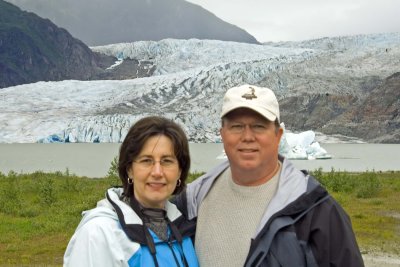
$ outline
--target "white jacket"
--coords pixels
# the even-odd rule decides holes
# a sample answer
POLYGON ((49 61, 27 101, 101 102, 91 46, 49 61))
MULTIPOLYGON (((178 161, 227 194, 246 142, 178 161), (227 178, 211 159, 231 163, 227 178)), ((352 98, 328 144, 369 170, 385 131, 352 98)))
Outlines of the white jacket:
MULTIPOLYGON (((69 243, 64 256, 64 266, 78 267, 101 266, 154 266, 154 262, 148 248, 140 241, 143 240, 142 220, 133 210, 129 205, 119 199, 123 191, 122 188, 112 188, 107 191, 107 198, 99 201, 97 207, 91 210, 83 212, 83 217, 69 243)), ((178 255, 182 255, 182 248, 185 257, 190 266, 198 266, 197 260, 191 240, 189 236, 182 234, 183 238, 183 242, 182 247, 178 245, 176 240, 173 240, 171 248, 166 242, 159 239, 154 233, 150 231, 153 237, 156 247, 157 254, 157 259, 159 266, 177 266, 172 254, 171 249, 178 255)), ((173 222, 176 220, 182 221, 182 215, 173 203, 167 202, 166 209, 168 218, 173 222)), ((181 261, 179 266, 184 266, 180 257, 176 257, 181 261)))

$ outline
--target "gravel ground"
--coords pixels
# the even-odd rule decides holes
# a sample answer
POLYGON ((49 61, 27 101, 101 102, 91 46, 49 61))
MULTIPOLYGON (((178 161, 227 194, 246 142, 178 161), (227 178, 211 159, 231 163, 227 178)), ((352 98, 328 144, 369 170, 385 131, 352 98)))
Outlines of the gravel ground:
POLYGON ((369 254, 367 255, 363 255, 364 263, 365 263, 365 267, 399 267, 400 265, 400 257, 399 255, 381 254, 372 255, 374 254, 369 254))

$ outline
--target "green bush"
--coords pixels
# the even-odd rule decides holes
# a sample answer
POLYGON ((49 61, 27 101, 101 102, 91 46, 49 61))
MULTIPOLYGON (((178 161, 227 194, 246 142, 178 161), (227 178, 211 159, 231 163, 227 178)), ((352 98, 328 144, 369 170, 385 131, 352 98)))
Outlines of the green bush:
POLYGON ((54 180, 50 178, 46 178, 39 181, 40 188, 40 192, 39 190, 40 198, 41 202, 49 206, 53 204, 56 200, 56 191, 55 187, 54 180))
POLYGON ((371 198, 377 196, 381 188, 381 185, 376 173, 374 172, 366 172, 359 175, 357 181, 358 179, 358 182, 356 188, 356 196, 359 198, 371 198))
POLYGON ((344 172, 337 172, 332 168, 330 172, 326 173, 322 173, 322 169, 321 168, 317 170, 310 173, 322 184, 320 185, 324 186, 328 191, 335 192, 352 192, 355 186, 355 183, 348 173, 344 172))
POLYGON ((321 168, 309 173, 312 175, 320 182, 322 186, 326 188, 329 192, 340 193, 344 193, 355 194, 359 198, 370 198, 378 195, 381 189, 380 182, 375 172, 367 172, 359 174, 350 174, 346 172, 337 172, 332 168, 330 172, 326 173, 323 173, 321 168))
POLYGON ((18 179, 15 178, 15 174, 13 173, 9 173, 10 177, 4 178, 2 179, 6 179, 6 182, 4 186, 0 190, 0 212, 11 215, 17 215, 21 209, 22 207, 22 196, 18 179))
POLYGON ((115 156, 111 162, 111 164, 108 171, 107 176, 110 177, 118 178, 119 177, 118 168, 118 158, 116 155, 116 158, 115 156))

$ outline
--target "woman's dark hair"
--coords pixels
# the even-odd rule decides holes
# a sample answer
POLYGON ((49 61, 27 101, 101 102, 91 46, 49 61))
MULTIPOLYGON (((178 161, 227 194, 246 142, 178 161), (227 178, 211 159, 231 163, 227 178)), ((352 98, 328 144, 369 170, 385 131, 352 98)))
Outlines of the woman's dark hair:
POLYGON ((124 140, 121 145, 119 153, 118 168, 119 176, 122 182, 125 196, 129 197, 133 195, 133 186, 128 184, 128 171, 136 157, 138 156, 147 140, 151 137, 159 135, 164 135, 170 139, 174 148, 174 153, 178 161, 179 166, 181 170, 181 174, 180 176, 181 182, 180 186, 175 188, 173 194, 179 193, 184 187, 189 172, 190 164, 189 144, 186 135, 180 126, 171 120, 160 116, 149 116, 141 119, 132 125, 124 140))

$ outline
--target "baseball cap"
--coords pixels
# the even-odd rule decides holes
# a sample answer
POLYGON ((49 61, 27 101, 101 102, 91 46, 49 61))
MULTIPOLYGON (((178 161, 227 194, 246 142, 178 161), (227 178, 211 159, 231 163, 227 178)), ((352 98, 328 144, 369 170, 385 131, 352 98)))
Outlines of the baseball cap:
POLYGON ((277 118, 280 122, 280 118, 279 105, 277 99, 274 93, 271 89, 264 87, 260 87, 246 84, 228 89, 224 96, 223 100, 221 118, 231 111, 238 108, 247 108, 255 111, 267 119, 274 122, 277 118))

